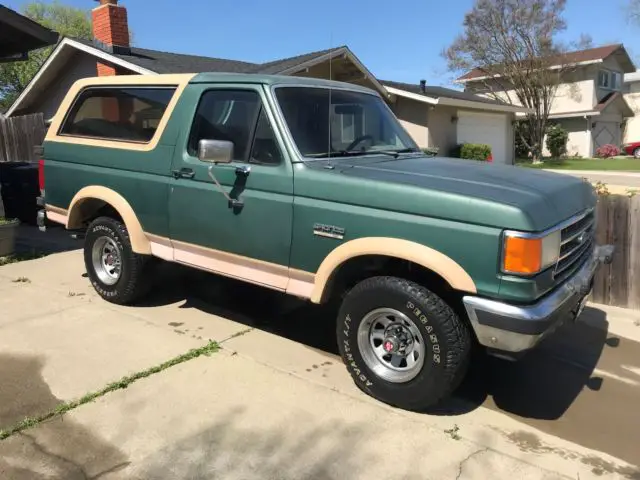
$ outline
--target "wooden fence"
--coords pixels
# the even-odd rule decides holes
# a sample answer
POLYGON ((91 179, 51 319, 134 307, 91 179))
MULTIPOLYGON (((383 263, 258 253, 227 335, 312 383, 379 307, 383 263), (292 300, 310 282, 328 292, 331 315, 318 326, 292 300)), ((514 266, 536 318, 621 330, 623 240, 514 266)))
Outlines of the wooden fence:
POLYGON ((42 112, 36 114, 5 118, 0 117, 0 162, 32 162, 37 160, 34 150, 34 146, 41 145, 45 137, 46 129, 42 112))
POLYGON ((595 279, 594 288, 590 300, 597 303, 615 306, 640 309, 640 194, 632 197, 620 195, 599 195, 597 209, 597 222, 596 239, 598 244, 614 244, 615 250, 612 263, 608 265, 601 265, 595 279))

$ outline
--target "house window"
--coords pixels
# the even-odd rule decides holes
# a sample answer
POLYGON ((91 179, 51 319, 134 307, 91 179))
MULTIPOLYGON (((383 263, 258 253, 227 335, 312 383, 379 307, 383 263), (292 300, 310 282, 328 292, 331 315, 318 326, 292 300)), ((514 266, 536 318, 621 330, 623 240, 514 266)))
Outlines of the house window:
POLYGON ((612 81, 612 85, 611 88, 615 90, 620 90, 622 86, 622 77, 621 73, 617 72, 612 72, 612 76, 611 77, 612 81))
POLYGON ((156 87, 128 88, 108 87, 106 88, 90 88, 81 92, 64 122, 60 131, 60 135, 66 135, 124 141, 147 143, 153 138, 168 105, 175 92, 175 87, 156 87))
POLYGON ((622 75, 618 72, 614 72, 606 70, 600 70, 598 73, 598 87, 600 88, 612 90, 620 90, 622 86, 622 75))

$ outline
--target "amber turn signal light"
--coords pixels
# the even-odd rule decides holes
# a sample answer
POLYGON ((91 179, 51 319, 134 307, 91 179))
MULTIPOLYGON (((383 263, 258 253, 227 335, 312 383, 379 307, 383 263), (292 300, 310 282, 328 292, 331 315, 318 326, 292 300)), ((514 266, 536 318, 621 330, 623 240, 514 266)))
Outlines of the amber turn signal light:
POLYGON ((503 270, 508 273, 525 274, 533 274, 541 271, 542 251, 542 244, 543 242, 541 238, 527 238, 506 236, 505 239, 503 261, 503 270))

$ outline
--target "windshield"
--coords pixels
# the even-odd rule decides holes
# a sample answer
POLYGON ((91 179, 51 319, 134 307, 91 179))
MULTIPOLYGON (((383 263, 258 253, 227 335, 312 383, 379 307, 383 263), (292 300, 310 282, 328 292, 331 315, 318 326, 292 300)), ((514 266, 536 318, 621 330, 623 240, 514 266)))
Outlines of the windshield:
POLYGON ((352 91, 309 87, 280 87, 275 89, 276 96, 291 134, 301 154, 306 157, 324 158, 338 156, 367 154, 372 153, 391 153, 419 151, 416 144, 401 126, 379 96, 352 91))

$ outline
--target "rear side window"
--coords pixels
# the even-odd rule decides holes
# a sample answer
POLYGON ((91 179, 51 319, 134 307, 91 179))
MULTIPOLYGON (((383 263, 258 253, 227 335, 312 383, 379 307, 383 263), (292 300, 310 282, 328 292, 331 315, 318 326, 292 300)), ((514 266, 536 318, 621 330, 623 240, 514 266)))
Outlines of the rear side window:
POLYGON ((111 87, 107 88, 92 88, 84 90, 78 97, 63 124, 59 134, 66 135, 124 141, 147 143, 152 139, 175 91, 176 87, 164 87, 124 88, 111 87))

